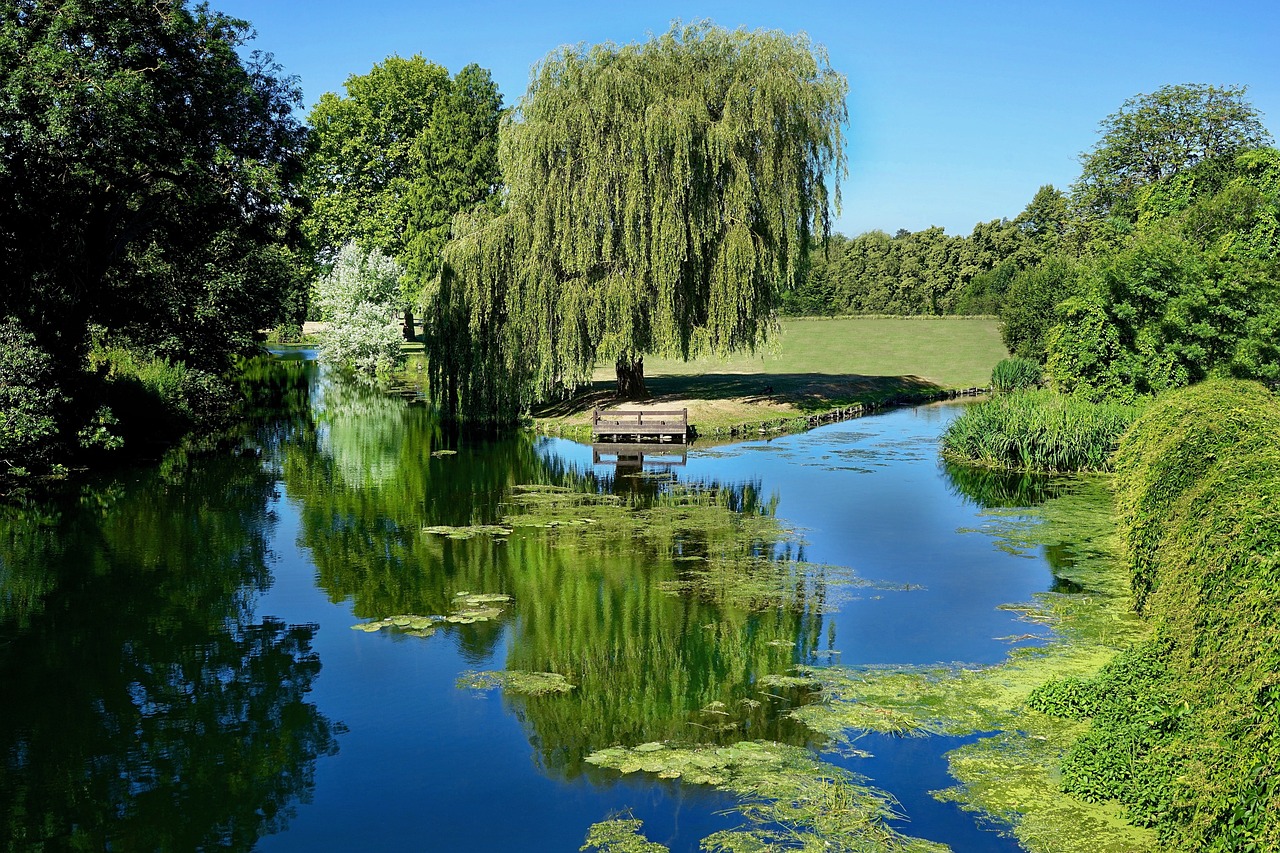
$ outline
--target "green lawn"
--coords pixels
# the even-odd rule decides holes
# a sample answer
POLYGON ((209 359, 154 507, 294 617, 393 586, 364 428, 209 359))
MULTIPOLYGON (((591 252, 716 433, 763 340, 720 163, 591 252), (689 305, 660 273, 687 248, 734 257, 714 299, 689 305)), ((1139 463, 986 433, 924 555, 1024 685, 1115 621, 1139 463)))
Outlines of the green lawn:
MULTIPOLYGON (((781 332, 768 351, 717 359, 702 358, 689 362, 649 357, 644 361, 651 408, 690 408, 690 419, 704 436, 720 433, 728 428, 819 413, 846 406, 908 394, 988 385, 994 364, 1007 356, 994 318, 938 318, 857 317, 784 319, 781 332)), ((576 433, 588 422, 592 406, 612 406, 613 368, 597 369, 593 384, 569 401, 534 412, 540 429, 576 433)), ((620 407, 637 408, 632 402, 620 407)))

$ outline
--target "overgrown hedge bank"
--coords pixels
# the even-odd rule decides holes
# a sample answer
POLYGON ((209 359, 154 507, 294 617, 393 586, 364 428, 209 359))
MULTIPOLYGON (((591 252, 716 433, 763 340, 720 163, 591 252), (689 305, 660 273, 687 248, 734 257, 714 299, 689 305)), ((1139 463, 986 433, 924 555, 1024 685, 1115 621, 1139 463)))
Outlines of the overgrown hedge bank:
POLYGON ((1093 724, 1064 760, 1064 788, 1091 798, 1115 798, 1126 804, 1134 821, 1157 827, 1170 845, 1185 850, 1259 851, 1280 849, 1280 455, 1280 398, 1253 382, 1211 381, 1163 396, 1150 406, 1126 434, 1115 457, 1121 530, 1138 606, 1155 623, 1152 641, 1119 657, 1090 682, 1049 682, 1034 695, 1032 705, 1059 715, 1092 718, 1093 724))

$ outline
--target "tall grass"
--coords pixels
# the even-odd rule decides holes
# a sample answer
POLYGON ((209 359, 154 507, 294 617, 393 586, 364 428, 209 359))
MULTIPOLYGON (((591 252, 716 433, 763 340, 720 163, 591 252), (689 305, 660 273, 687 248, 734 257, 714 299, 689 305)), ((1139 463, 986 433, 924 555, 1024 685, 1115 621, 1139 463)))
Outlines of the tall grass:
POLYGON ((1006 358, 996 364, 992 371, 991 380, 991 386, 995 391, 1006 392, 1037 387, 1041 382, 1043 375, 1043 369, 1039 363, 1028 359, 1020 358, 1006 358))
POLYGON ((1001 395, 974 405, 952 423, 943 437, 943 452, 949 459, 1020 471, 1060 472, 1109 470, 1111 457, 1123 433, 1140 412, 1139 407, 1113 403, 1095 404, 1046 390, 1030 390, 1001 395))

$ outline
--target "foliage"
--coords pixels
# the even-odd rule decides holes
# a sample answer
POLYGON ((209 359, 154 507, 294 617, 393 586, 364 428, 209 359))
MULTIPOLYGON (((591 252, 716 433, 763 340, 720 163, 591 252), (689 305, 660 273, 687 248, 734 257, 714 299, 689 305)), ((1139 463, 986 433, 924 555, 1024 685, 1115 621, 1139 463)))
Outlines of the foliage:
POLYGON ((1138 237, 1130 246, 1102 260, 1087 274, 1082 294, 1060 305, 1062 323, 1048 333, 1046 371, 1060 388, 1097 397, 1131 398, 1187 385, 1215 374, 1268 379, 1280 378, 1280 354, 1274 344, 1280 312, 1280 288, 1273 261, 1223 259, 1200 249, 1181 237, 1157 233, 1138 237))
POLYGON ((1064 762, 1064 784, 1093 796, 1120 798, 1138 820, 1154 824, 1169 845, 1180 849, 1267 850, 1280 844, 1280 796, 1270 771, 1280 757, 1280 726, 1275 708, 1280 660, 1276 648, 1280 554, 1280 401, 1257 384, 1213 380, 1160 397, 1132 426, 1116 455, 1122 535, 1137 602, 1154 625, 1154 639, 1108 667, 1092 687, 1099 698, 1091 727, 1064 762))
POLYGON ((407 59, 391 55, 364 75, 350 75, 344 83, 345 95, 325 92, 307 116, 315 140, 308 162, 305 184, 313 205, 303 225, 327 266, 348 242, 393 257, 408 269, 400 299, 411 307, 421 302, 425 280, 436 273, 452 215, 494 197, 499 183, 497 168, 497 130, 502 100, 487 71, 470 64, 451 79, 446 69, 416 54, 407 59))
POLYGON ((101 337, 95 337, 86 360, 88 369, 97 379, 95 392, 110 417, 99 417, 87 428, 98 435, 97 446, 110 450, 113 444, 129 446, 159 438, 177 436, 197 426, 208 427, 224 423, 231 417, 236 398, 233 388, 218 375, 165 358, 140 354, 135 350, 105 342, 101 337), (111 440, 113 431, 119 441, 111 440))
POLYGON ((1010 358, 1001 360, 992 370, 991 379, 991 386, 995 391, 1006 392, 1038 387, 1042 379, 1043 370, 1039 363, 1025 358, 1010 358))
POLYGON ((669 853, 669 848, 645 838, 641 832, 643 822, 633 818, 616 818, 593 824, 589 829, 584 844, 580 847, 580 851, 599 851, 599 853, 669 853))
POLYGON ((24 328, 16 318, 9 317, 0 322, 0 485, 11 478, 18 477, 41 465, 57 440, 59 410, 64 401, 56 386, 53 361, 49 354, 39 347, 34 336, 24 328))
POLYGON ((298 309, 300 288, 293 221, 305 130, 290 116, 300 94, 268 56, 239 54, 251 34, 248 24, 200 6, 127 0, 106 7, 90 2, 49 3, 19 0, 0 7, 0 194, 0 263, 7 275, 0 293, 0 314, 18 317, 66 375, 76 368, 88 345, 90 322, 106 328, 121 342, 201 367, 225 367, 231 353, 252 347, 258 329, 270 327, 298 309))
POLYGON ((1123 433, 1140 411, 1134 406, 1116 403, 1095 403, 1045 390, 1032 390, 998 396, 971 406, 949 426, 942 439, 943 449, 948 458, 1015 470, 1052 472, 1109 470, 1111 456, 1123 433))
POLYGON ((1057 319, 1057 306, 1074 295, 1079 288, 1080 274, 1079 267, 1066 256, 1051 256, 1034 266, 1018 271, 1012 276, 1002 303, 998 310, 1001 326, 1001 335, 1007 349, 1017 357, 1043 363, 1047 354, 1047 335, 1057 319))
POLYGON ((465 223, 447 249, 440 287, 429 313, 436 327, 427 336, 434 395, 448 415, 481 421, 511 421, 531 399, 581 384, 600 360, 639 378, 644 354, 689 356, 755 348, 770 331, 780 291, 794 284, 813 236, 829 230, 828 177, 844 170, 841 140, 847 85, 806 37, 766 31, 727 31, 705 24, 671 30, 643 44, 562 49, 544 60, 501 136, 500 161, 508 192, 506 212, 465 223))
POLYGON ((948 236, 937 226, 917 232, 902 230, 891 236, 883 231, 871 231, 850 239, 837 234, 812 249, 805 277, 783 294, 782 312, 797 315, 895 314, 899 315, 998 314, 1013 276, 1057 251, 1063 244, 1070 222, 1064 194, 1046 184, 1016 218, 977 223, 969 236, 948 236))
POLYGON ((401 336, 395 316, 402 268, 392 259, 375 249, 364 251, 354 242, 348 242, 339 252, 331 270, 316 283, 315 301, 327 326, 321 334, 321 353, 326 360, 368 375, 387 371, 399 360, 401 336))
POLYGON ((1166 85, 1153 93, 1134 96, 1099 124, 1102 138, 1092 152, 1081 156, 1082 175, 1073 188, 1074 204, 1093 216, 1125 215, 1138 188, 1163 180, 1203 163, 1232 158, 1240 152, 1266 145, 1270 140, 1256 109, 1244 99, 1245 87, 1218 87, 1202 84, 1166 85))

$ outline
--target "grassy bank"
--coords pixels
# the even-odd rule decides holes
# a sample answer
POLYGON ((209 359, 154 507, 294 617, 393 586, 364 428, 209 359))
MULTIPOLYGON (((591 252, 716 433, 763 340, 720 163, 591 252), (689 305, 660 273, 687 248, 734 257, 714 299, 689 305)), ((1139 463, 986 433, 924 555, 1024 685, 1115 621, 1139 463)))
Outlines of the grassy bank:
POLYGON ((1006 356, 995 318, 923 317, 856 317, 848 318, 791 318, 782 320, 780 333, 769 351, 720 359, 704 358, 688 361, 645 358, 646 381, 652 398, 644 404, 616 404, 613 398, 614 375, 611 367, 598 368, 591 385, 567 401, 541 408, 533 413, 538 430, 588 440, 591 408, 688 408, 690 421, 701 436, 726 436, 765 429, 800 428, 831 412, 893 400, 927 399, 949 389, 987 387, 993 366, 1006 356))

